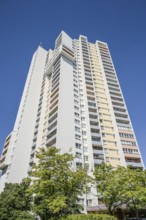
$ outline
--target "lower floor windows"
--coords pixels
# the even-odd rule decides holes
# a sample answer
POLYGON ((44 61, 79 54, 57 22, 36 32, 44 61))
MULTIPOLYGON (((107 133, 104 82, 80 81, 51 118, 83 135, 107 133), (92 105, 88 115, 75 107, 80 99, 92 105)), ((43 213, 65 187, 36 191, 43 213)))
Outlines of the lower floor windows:
POLYGON ((91 199, 87 199, 86 203, 87 201, 87 206, 92 206, 92 200, 91 199))
POLYGON ((76 148, 81 149, 81 144, 77 143, 75 143, 76 148))

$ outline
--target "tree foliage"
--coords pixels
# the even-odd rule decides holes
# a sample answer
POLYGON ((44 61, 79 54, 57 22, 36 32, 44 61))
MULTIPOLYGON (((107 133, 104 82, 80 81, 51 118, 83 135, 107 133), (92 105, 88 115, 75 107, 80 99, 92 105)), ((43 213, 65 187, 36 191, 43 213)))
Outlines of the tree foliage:
POLYGON ((141 171, 137 169, 138 170, 132 170, 131 168, 127 168, 125 172, 125 183, 123 187, 124 189, 125 202, 128 209, 135 211, 138 218, 138 210, 144 208, 146 208, 146 171, 141 171))
POLYGON ((70 215, 64 218, 61 218, 61 220, 114 220, 118 219, 110 215, 102 214, 90 214, 84 215, 86 214, 81 214, 77 215, 77 214, 75 215, 70 215))
POLYGON ((121 206, 124 205, 128 208, 132 209, 133 210, 137 210, 146 206, 146 173, 145 171, 141 171, 137 169, 131 169, 131 167, 126 168, 124 167, 113 168, 112 166, 102 163, 100 166, 96 167, 94 173, 97 186, 98 196, 99 200, 104 203, 107 207, 109 211, 109 213, 113 214, 116 209, 121 206))
POLYGON ((124 183, 124 181, 121 174, 120 170, 114 170, 111 165, 107 165, 103 163, 100 166, 96 167, 94 174, 95 175, 95 179, 97 183, 98 199, 106 205, 109 211, 109 213, 113 213, 113 212, 119 205, 123 204, 123 200, 122 187, 124 183))
MULTIPOLYGON (((78 219, 101 219, 111 219, 98 215, 78 215, 83 207, 78 204, 78 197, 87 192, 86 190, 89 185, 93 184, 93 179, 87 175, 86 170, 82 168, 78 169, 75 169, 74 164, 74 155, 67 153, 61 154, 59 149, 50 146, 48 149, 41 148, 39 152, 36 155, 38 163, 33 165, 32 170, 30 173, 31 181, 28 177, 19 184, 6 183, 4 191, 0 195, 0 220, 21 220, 25 219, 30 220, 34 219, 33 212, 41 217, 42 220, 46 220, 50 219, 56 220, 64 217, 69 220, 78 219)), ((123 205, 134 212, 138 215, 139 209, 146 208, 146 171, 123 167, 113 168, 112 166, 102 163, 101 165, 96 167, 94 172, 95 182, 97 189, 97 194, 99 201, 106 205, 110 214, 114 214, 117 209, 123 205)))
POLYGON ((47 149, 41 148, 39 152, 35 155, 38 159, 38 164, 33 166, 30 176, 34 179, 31 187, 31 191, 34 195, 34 207, 37 214, 43 219, 47 219, 52 217, 57 219, 61 216, 74 213, 79 213, 82 207, 77 204, 78 196, 83 194, 84 190, 84 187, 88 181, 88 177, 86 171, 82 168, 77 170, 73 169, 73 162, 74 156, 68 153, 60 154, 60 150, 54 147, 50 147, 47 149))
POLYGON ((4 190, 0 195, 0 220, 17 220, 21 219, 21 220, 25 219, 30 220, 34 219, 30 212, 31 208, 32 196, 28 193, 28 189, 30 184, 30 180, 27 178, 25 179, 23 179, 22 183, 18 184, 6 183, 4 190))

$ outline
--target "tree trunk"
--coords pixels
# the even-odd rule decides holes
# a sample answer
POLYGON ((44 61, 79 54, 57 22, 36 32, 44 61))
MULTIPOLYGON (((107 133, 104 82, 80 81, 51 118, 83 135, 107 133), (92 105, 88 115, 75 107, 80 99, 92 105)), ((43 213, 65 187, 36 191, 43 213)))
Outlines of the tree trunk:
POLYGON ((112 207, 108 207, 108 211, 110 215, 113 215, 113 212, 112 207))
POLYGON ((136 209, 136 217, 139 218, 139 211, 140 210, 136 209))

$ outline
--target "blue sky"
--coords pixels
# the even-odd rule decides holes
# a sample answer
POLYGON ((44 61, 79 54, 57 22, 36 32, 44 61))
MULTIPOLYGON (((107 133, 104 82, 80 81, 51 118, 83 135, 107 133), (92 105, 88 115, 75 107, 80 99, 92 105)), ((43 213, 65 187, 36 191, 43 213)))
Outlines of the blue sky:
POLYGON ((89 41, 93 42, 97 39, 108 43, 114 63, 131 118, 145 164, 146 164, 146 92, 145 88, 146 82, 146 0, 53 0, 15 0, 11 1, 5 0, 1 0, 0 3, 0 87, 0 98, 1 102, 0 109, 0 152, 5 138, 9 133, 13 127, 23 89, 27 74, 33 52, 34 52, 41 41, 44 49, 54 48, 54 41, 62 29, 72 37, 77 39, 80 34, 88 36, 89 41))

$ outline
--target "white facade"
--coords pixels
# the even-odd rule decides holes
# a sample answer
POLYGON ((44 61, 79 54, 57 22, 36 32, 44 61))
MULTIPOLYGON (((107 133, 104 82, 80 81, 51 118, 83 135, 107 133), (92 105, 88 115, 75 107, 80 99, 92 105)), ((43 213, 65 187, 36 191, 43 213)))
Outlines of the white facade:
MULTIPOLYGON (((21 182, 22 178, 26 177, 35 159, 35 151, 40 147, 45 147, 54 146, 61 148, 62 152, 69 152, 71 148, 71 152, 76 156, 74 163, 75 167, 84 166, 90 171, 92 170, 103 161, 115 167, 119 165, 125 166, 131 165, 135 168, 143 168, 144 167, 136 139, 120 87, 107 44, 96 40, 95 44, 88 42, 87 37, 81 35, 78 40, 74 40, 62 31, 55 43, 55 49, 47 51, 39 47, 34 54, 26 82, 14 128, 10 136, 6 140, 1 158, 0 167, 2 171, 0 182, 0 190, 3 189, 5 182, 21 182)), ((79 200, 86 206, 91 206, 93 207, 97 205, 96 192, 93 187, 90 193, 79 200)))
POLYGON ((22 178, 26 177, 28 170, 28 166, 30 158, 31 149, 33 133, 34 133, 34 128, 36 119, 37 109, 43 76, 44 67, 46 58, 47 51, 39 47, 33 56, 26 83, 22 97, 13 132, 10 135, 7 144, 7 138, 4 147, 1 159, 5 161, 1 163, 1 169, 5 170, 3 175, 1 177, 0 181, 0 185, 3 189, 4 182, 21 182, 22 178))

